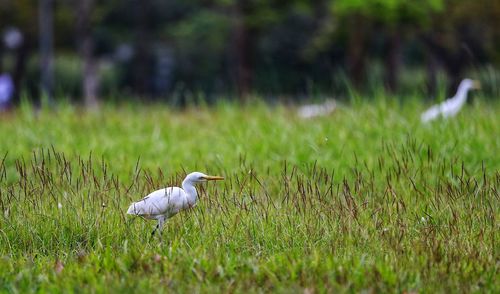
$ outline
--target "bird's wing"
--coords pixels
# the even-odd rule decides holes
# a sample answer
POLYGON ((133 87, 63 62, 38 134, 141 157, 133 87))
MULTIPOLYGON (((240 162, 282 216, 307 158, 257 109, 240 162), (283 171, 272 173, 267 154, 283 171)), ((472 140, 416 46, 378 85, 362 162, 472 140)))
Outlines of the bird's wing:
POLYGON ((446 117, 453 116, 457 114, 464 104, 465 101, 463 101, 456 99, 449 99, 444 102, 443 101, 442 108, 443 116, 446 117))
POLYGON ((185 197, 184 196, 184 192, 181 188, 175 187, 169 187, 162 189, 158 190, 151 193, 139 201, 131 204, 128 209, 127 213, 130 214, 153 218, 158 215, 163 215, 168 214, 177 213, 180 207, 182 207, 182 201, 185 197))

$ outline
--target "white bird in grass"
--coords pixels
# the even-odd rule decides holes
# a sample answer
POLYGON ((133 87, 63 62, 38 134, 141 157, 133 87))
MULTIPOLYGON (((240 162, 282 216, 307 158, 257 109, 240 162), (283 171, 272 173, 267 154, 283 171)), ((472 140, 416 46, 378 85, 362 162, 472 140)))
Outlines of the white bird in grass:
POLYGON ((155 191, 151 193, 139 201, 132 203, 129 207, 127 213, 133 215, 140 216, 147 219, 153 219, 158 221, 156 228, 152 231, 152 236, 159 228, 160 232, 165 221, 175 215, 180 211, 190 208, 196 205, 198 197, 197 191, 194 185, 202 182, 218 180, 222 180, 225 178, 218 176, 209 176, 199 172, 195 172, 188 174, 182 183, 182 188, 178 187, 169 187, 155 191))
POLYGON ((325 116, 329 114, 335 110, 336 108, 336 104, 335 100, 328 100, 321 104, 311 104, 300 106, 297 111, 297 113, 301 118, 308 119, 320 116, 325 116))
POLYGON ((435 119, 441 116, 445 118, 451 117, 456 115, 460 110, 465 103, 467 98, 467 94, 469 90, 474 89, 480 89, 480 85, 479 81, 468 79, 463 79, 458 88, 457 92, 454 97, 450 98, 439 104, 433 106, 424 112, 421 116, 421 121, 425 123, 435 119))

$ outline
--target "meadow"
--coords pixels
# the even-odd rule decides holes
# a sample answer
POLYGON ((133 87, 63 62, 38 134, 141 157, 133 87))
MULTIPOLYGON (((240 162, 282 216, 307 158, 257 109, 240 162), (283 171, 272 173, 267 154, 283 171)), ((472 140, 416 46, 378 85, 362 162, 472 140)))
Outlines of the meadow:
POLYGON ((294 106, 269 105, 256 101, 244 106, 222 102, 212 106, 193 106, 180 110, 161 105, 103 105, 99 111, 88 111, 66 104, 35 111, 27 104, 0 117, 0 292, 18 293, 41 292, 143 293, 170 292, 269 292, 287 293, 400 292, 406 293, 463 292, 500 292, 499 271, 500 103, 496 100, 476 99, 454 118, 422 125, 418 115, 430 104, 414 99, 405 100, 375 99, 367 102, 353 101, 342 103, 331 115, 305 120, 297 117, 294 106), (197 206, 174 217, 166 223, 161 238, 150 234, 156 222, 124 215, 129 204, 158 188, 180 184, 185 174, 193 170, 227 177, 224 181, 199 186, 200 200, 197 206))

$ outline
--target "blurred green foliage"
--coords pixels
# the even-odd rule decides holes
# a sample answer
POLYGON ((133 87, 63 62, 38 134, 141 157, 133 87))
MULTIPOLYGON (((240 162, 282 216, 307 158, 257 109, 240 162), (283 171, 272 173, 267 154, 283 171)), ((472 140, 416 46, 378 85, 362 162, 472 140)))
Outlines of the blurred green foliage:
POLYGON ((427 0, 417 1, 395 0, 377 0, 371 1, 353 0, 338 0, 336 1, 332 1, 331 7, 333 12, 341 16, 348 16, 354 14, 361 14, 367 17, 392 25, 400 25, 405 23, 420 24, 429 22, 433 13, 444 11, 444 0, 427 0))
MULTIPOLYGON (((371 81, 371 64, 382 64, 382 71, 378 84, 395 91, 401 90, 400 72, 411 72, 416 65, 425 73, 424 84, 414 86, 420 89, 435 83, 440 71, 445 73, 451 85, 475 68, 491 65, 495 68, 500 61, 500 5, 498 1, 434 0, 413 1, 395 0, 379 0, 369 1, 349 0, 291 1, 275 0, 149 1, 128 0, 120 1, 93 1, 90 19, 94 41, 94 56, 103 64, 113 67, 115 81, 112 86, 115 90, 150 97, 164 97, 174 93, 184 97, 187 92, 201 92, 210 95, 252 91, 270 96, 283 95, 301 96, 311 94, 312 89, 317 92, 341 94, 350 91, 347 86, 352 86, 357 90, 367 90, 371 81), (116 57, 118 49, 122 44, 132 49, 131 60, 120 60, 116 57)), ((0 5, 0 29, 15 25, 24 32, 30 58, 36 58, 38 32, 37 5, 27 0, 1 0, 0 5)), ((54 23, 56 55, 78 56, 79 39, 75 22, 80 13, 76 1, 54 0, 54 23)), ((8 50, 3 50, 3 60, 11 58, 8 50)), ((76 97, 81 90, 71 91, 76 97)))

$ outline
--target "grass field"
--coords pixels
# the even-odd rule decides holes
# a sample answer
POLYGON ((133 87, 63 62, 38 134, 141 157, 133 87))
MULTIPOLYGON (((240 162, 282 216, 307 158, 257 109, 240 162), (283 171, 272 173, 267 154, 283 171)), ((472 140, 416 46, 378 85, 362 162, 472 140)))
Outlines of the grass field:
POLYGON ((28 105, 0 117, 0 292, 88 292, 153 293, 168 290, 179 292, 251 292, 272 291, 284 293, 353 292, 499 292, 500 172, 500 103, 478 99, 453 119, 422 126, 418 117, 426 105, 415 100, 402 103, 383 100, 368 102, 354 102, 342 105, 330 116, 307 120, 298 119, 293 108, 256 103, 242 108, 231 104, 220 104, 213 107, 193 107, 181 112, 161 105, 141 106, 105 106, 98 112, 86 112, 68 105, 35 113, 28 105), (160 187, 180 184, 186 172, 195 170, 227 177, 225 181, 200 186, 200 201, 195 208, 179 214, 166 223, 162 238, 151 238, 150 233, 156 223, 124 215, 129 203, 160 187))

